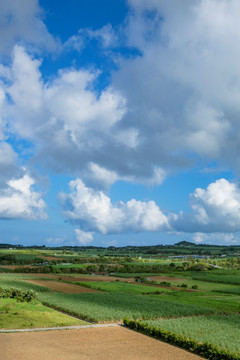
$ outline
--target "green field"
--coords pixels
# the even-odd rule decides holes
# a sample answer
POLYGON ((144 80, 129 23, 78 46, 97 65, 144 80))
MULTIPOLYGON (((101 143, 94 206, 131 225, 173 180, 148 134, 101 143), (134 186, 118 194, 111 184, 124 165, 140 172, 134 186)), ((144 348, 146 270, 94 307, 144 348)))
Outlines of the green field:
POLYGON ((196 280, 200 280, 208 282, 219 283, 236 285, 240 285, 240 270, 215 270, 215 271, 200 273, 195 273, 192 275, 192 279, 196 280))
POLYGON ((0 329, 20 329, 27 328, 56 327, 61 326, 82 325, 87 323, 54 310, 41 304, 39 301, 29 302, 31 303, 22 302, 18 302, 14 299, 0 299, 0 329))
POLYGON ((154 286, 148 286, 136 284, 131 284, 120 281, 112 282, 104 282, 91 281, 89 282, 75 282, 73 283, 82 286, 84 286, 95 289, 108 292, 118 292, 125 293, 140 294, 168 292, 172 290, 170 290, 154 286))
POLYGON ((143 322, 151 326, 172 332, 173 333, 181 335, 185 337, 193 339, 203 343, 205 342, 212 343, 218 346, 219 348, 230 351, 232 353, 240 354, 240 314, 230 315, 204 316, 173 319, 164 319, 151 321, 147 321, 143 322))
POLYGON ((44 293, 40 293, 38 298, 45 304, 64 311, 68 313, 76 315, 84 319, 95 322, 115 321, 119 321, 126 317, 136 319, 153 319, 161 317, 176 317, 214 313, 213 309, 196 305, 188 305, 172 303, 170 307, 167 299, 156 298, 152 298, 142 295, 138 295, 122 293, 112 293, 66 294, 50 292, 46 292, 44 293))

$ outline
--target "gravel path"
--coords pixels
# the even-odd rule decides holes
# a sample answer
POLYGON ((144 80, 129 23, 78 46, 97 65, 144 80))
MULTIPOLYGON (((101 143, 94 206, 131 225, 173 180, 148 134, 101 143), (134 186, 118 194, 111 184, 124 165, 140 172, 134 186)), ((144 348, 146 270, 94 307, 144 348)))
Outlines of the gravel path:
POLYGON ((76 329, 93 328, 93 327, 97 328, 102 327, 106 327, 121 326, 121 324, 117 323, 111 323, 107 324, 99 324, 81 325, 70 326, 58 327, 38 328, 36 328, 30 329, 32 328, 26 329, 28 328, 22 329, 12 329, 10 330, 0 329, 0 333, 7 333, 26 332, 47 331, 54 330, 71 330, 76 329))

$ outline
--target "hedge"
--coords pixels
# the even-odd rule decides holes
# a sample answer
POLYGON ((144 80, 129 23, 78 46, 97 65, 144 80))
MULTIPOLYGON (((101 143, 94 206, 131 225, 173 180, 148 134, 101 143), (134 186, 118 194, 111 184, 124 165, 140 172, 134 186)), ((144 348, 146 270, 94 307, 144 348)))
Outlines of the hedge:
POLYGON ((210 360, 240 360, 240 355, 230 353, 214 345, 210 344, 206 342, 202 343, 190 339, 159 328, 154 327, 143 324, 139 321, 130 320, 125 318, 123 322, 126 327, 127 327, 158 339, 169 343, 185 349, 193 353, 197 354, 210 360))

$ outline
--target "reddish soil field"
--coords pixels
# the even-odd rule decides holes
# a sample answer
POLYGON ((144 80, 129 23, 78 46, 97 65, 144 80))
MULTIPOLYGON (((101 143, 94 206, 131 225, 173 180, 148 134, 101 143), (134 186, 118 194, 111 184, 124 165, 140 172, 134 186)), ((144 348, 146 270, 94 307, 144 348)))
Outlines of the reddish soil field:
POLYGON ((56 360, 109 360, 152 360, 156 359, 163 360, 199 360, 203 358, 183 350, 130 330, 119 326, 120 327, 94 328, 88 328, 76 330, 67 330, 49 331, 0 334, 0 338, 1 358, 5 360, 56 360))
POLYGON ((49 288, 53 290, 59 291, 65 293, 97 293, 102 292, 97 290, 84 287, 72 284, 70 284, 62 282, 53 281, 35 280, 26 280, 27 282, 35 284, 41 286, 49 288))
POLYGON ((88 281, 102 281, 106 282, 108 281, 110 282, 118 280, 129 282, 133 282, 135 278, 121 279, 117 277, 107 276, 96 275, 82 276, 71 276, 59 274, 60 275, 48 274, 32 273, 30 274, 26 274, 36 277, 44 277, 54 279, 59 279, 59 276, 62 280, 67 281, 83 281, 81 282, 88 281))

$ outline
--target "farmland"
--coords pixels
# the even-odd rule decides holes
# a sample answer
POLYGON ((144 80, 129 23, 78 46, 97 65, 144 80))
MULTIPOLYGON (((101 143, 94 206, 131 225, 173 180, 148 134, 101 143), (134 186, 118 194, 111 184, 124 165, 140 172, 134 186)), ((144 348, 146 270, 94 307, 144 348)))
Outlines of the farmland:
MULTIPOLYGON (((238 358, 240 351, 237 340, 240 336, 239 320, 240 300, 240 269, 238 259, 235 255, 223 259, 215 256, 215 251, 207 258, 195 258, 175 259, 159 254, 150 259, 146 256, 136 257, 131 257, 131 251, 119 256, 111 248, 111 254, 107 255, 107 250, 92 249, 80 251, 42 249, 24 249, 4 249, 0 251, 0 270, 0 289, 7 289, 12 288, 24 291, 34 290, 37 294, 37 300, 33 303, 24 303, 11 299, 0 299, 0 310, 2 314, 9 314, 9 323, 4 322, 0 324, 1 328, 33 327, 42 325, 40 313, 53 318, 46 321, 47 326, 61 326, 58 324, 75 324, 82 321, 97 323, 121 322, 126 318, 139 322, 145 327, 153 327, 199 343, 209 342, 220 351, 225 351, 238 358), (57 320, 57 314, 66 317, 57 320), (23 322, 22 318, 31 319, 23 322)), ((189 254, 192 250, 187 246, 186 250, 189 254)))
POLYGON ((152 326, 176 333, 189 338, 196 340, 200 342, 208 342, 213 343, 219 347, 232 352, 236 354, 240 352, 239 333, 240 335, 240 317, 238 314, 222 315, 207 316, 192 317, 173 319, 165 319, 150 321, 142 322, 150 326, 152 326))

